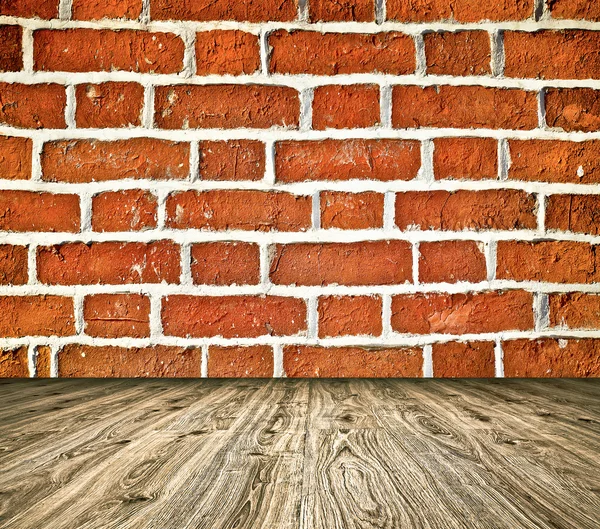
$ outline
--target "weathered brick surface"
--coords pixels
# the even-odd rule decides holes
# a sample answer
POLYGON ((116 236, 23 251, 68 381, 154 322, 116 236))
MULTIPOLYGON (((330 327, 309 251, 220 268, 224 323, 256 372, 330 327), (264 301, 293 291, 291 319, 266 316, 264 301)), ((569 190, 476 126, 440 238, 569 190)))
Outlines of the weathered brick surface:
POLYGON ((104 192, 92 197, 92 230, 102 232, 120 232, 139 231, 156 228, 157 224, 157 197, 150 192, 139 190, 126 190, 114 192, 104 192))
POLYGON ((5 137, 0 137, 0 179, 15 180, 26 180, 31 178, 32 162, 32 142, 29 138, 13 137, 5 137))
POLYGON ((598 376, 598 342, 594 337, 600 328, 600 227, 600 56, 599 3, 580 0, 245 0, 0 0, 0 376, 207 376, 211 377, 346 376, 476 377, 511 376, 598 376))
POLYGON ((360 193, 328 192, 322 193, 320 198, 321 216, 321 228, 326 229, 334 228, 350 230, 363 229, 374 229, 383 227, 384 195, 371 192, 360 193))
POLYGON ((299 182, 309 180, 344 180, 363 179, 387 181, 394 180, 411 180, 417 176, 421 162, 419 142, 399 140, 358 140, 288 141, 276 143, 275 163, 276 179, 282 182, 299 182))
POLYGON ((78 232, 80 225, 80 215, 79 196, 70 194, 62 194, 40 193, 24 191, 1 191, 0 196, 0 230, 18 232, 78 232))
POLYGON ((448 343, 439 343, 433 344, 432 349, 433 373, 435 377, 444 378, 487 378, 495 376, 495 367, 494 342, 450 342, 448 343))
POLYGON ((414 334, 423 334, 438 333, 459 335, 464 334, 489 333, 513 330, 527 331, 533 329, 533 297, 531 293, 522 291, 507 291, 505 292, 490 292, 459 294, 442 294, 438 293, 395 296, 392 301, 392 327, 396 332, 414 334))
POLYGON ((84 84, 76 86, 76 98, 77 102, 75 119, 78 127, 85 128, 108 128, 141 126, 144 97, 144 87, 135 83, 112 83, 84 84))
POLYGON ((270 71, 274 73, 291 74, 331 75, 357 73, 379 73, 395 75, 413 74, 416 67, 415 48, 412 39, 407 35, 395 32, 371 34, 344 33, 322 33, 306 31, 289 31, 279 30, 270 34, 269 43, 272 48, 270 60, 270 71))
POLYGON ((45 143, 42 153, 41 160, 43 179, 47 181, 77 183, 123 179, 127 178, 161 180, 176 179, 181 180, 189 176, 189 144, 145 138, 136 138, 128 140, 107 141, 93 140, 68 140, 45 143))
POLYGON ((450 179, 457 180, 473 180, 496 179, 498 175, 498 146, 497 141, 489 138, 436 138, 433 143, 434 147, 433 163, 434 167, 434 176, 436 180, 450 179))
POLYGON ((74 313, 73 302, 72 298, 46 295, 37 296, 0 296, 0 334, 4 337, 16 338, 30 336, 67 336, 75 334, 74 313))
POLYGON ((19 285, 26 284, 28 279, 28 249, 24 246, 3 245, 0 245, 0 285, 19 285))
POLYGON ((396 198, 396 225, 402 230, 418 228, 424 230, 494 230, 533 229, 537 226, 535 197, 522 191, 512 190, 464 191, 453 192, 439 191, 397 193, 396 198))
POLYGON ((243 377, 264 378, 268 378, 273 376, 274 367, 273 352, 271 346, 261 346, 241 347, 210 347, 208 354, 207 377, 216 378, 239 378, 243 377))
POLYGON ((196 71, 197 75, 232 75, 251 74, 260 69, 260 48, 258 35, 236 30, 216 30, 201 33, 197 33, 195 47, 196 71))
POLYGON ((336 129, 373 127, 380 123, 380 117, 379 88, 374 85, 355 85, 345 86, 327 85, 315 89, 313 100, 313 112, 312 127, 317 130, 324 130, 330 128, 336 129))
POLYGON ((158 127, 166 129, 209 128, 250 128, 265 129, 273 127, 294 128, 298 127, 300 106, 297 91, 288 87, 264 85, 210 85, 204 86, 184 85, 186 86, 157 87, 155 102, 155 121, 158 127))
POLYGON ((392 94, 392 123, 395 128, 445 127, 471 129, 478 128, 528 130, 534 129, 538 125, 536 92, 515 89, 506 89, 476 86, 443 86, 426 87, 414 86, 394 86, 392 94))
POLYGON ((177 229, 185 229, 190 228, 219 231, 230 230, 261 231, 306 231, 311 225, 311 202, 310 197, 280 193, 240 190, 216 190, 203 192, 188 191, 170 196, 167 201, 167 226, 177 229))
POLYGON ((271 296, 245 296, 207 297, 178 295, 164 297, 162 309, 162 323, 165 334, 172 336, 204 337, 221 336, 228 338, 240 337, 281 336, 294 335, 306 330, 306 307, 303 299, 271 296))
POLYGON ((519 32, 509 31, 504 33, 505 59, 505 75, 509 77, 553 79, 600 79, 600 57, 597 52, 600 42, 600 32, 579 30, 555 31, 548 30, 535 32, 519 32))
POLYGON ((260 264, 259 249, 256 244, 239 242, 217 242, 213 243, 202 243, 193 245, 191 249, 191 272, 194 283, 210 285, 253 285, 258 284, 260 277, 260 264))
POLYGON ((318 300, 318 325, 320 337, 331 337, 351 335, 367 335, 380 336, 382 332, 382 301, 380 297, 374 296, 324 296, 318 300))
POLYGON ((494 21, 502 21, 523 20, 533 17, 534 0, 500 0, 493 2, 483 2, 476 0, 456 0, 452 2, 445 0, 387 0, 387 19, 408 22, 428 22, 452 20, 465 23, 489 20, 494 21))
POLYGON ((65 30, 39 30, 34 33, 34 69, 41 71, 86 72, 123 70, 141 73, 175 73, 181 71, 183 67, 184 44, 180 37, 169 33, 122 30, 118 31, 89 29, 67 29, 65 30))
POLYGON ((6 25, 0 27, 0 72, 14 72, 22 70, 23 66, 23 54, 22 47, 23 31, 21 26, 6 25))
POLYGON ((32 84, 6 83, 0 82, 0 120, 0 124, 19 128, 38 129, 48 128, 60 129, 66 127, 65 114, 66 96, 65 87, 58 84, 32 84))
POLYGON ((412 258, 410 244, 404 241, 377 241, 375 242, 349 243, 310 243, 277 245, 271 261, 270 274, 271 279, 275 284, 318 285, 338 284, 343 285, 382 285, 408 282, 412 277, 412 258))
POLYGON ((58 377, 85 378, 147 377, 151 378, 170 377, 200 377, 200 368, 201 350, 197 348, 190 348, 157 346, 141 348, 131 348, 108 346, 87 346, 74 344, 65 346, 58 354, 58 377))
POLYGON ((421 350, 417 348, 383 348, 379 349, 310 347, 311 346, 286 346, 284 350, 284 369, 288 377, 296 378, 317 377, 329 378, 384 377, 422 377, 422 357, 421 350))
POLYGON ((42 283, 61 285, 94 284, 111 284, 162 283, 178 283, 180 275, 180 247, 169 241, 158 241, 151 243, 135 243, 101 242, 87 245, 83 243, 67 243, 60 245, 40 247, 37 254, 38 277, 42 283))
POLYGON ((491 47, 489 34, 482 31, 463 31, 459 32, 444 32, 426 33, 424 37, 427 73, 437 75, 453 75, 458 76, 491 74, 491 47))
POLYGON ((547 89, 545 97, 546 121, 549 127, 561 129, 568 132, 578 131, 585 132, 599 131, 600 127, 600 90, 580 88, 572 89, 547 89))
POLYGON ((130 337, 139 338, 148 337, 150 333, 150 302, 148 297, 136 294, 99 294, 86 297, 84 301, 84 308, 85 332, 90 336, 107 338, 130 337))
POLYGON ((503 342, 505 377, 600 377, 600 340, 589 339, 585 340, 560 340, 552 338, 529 340, 525 339, 503 342))
POLYGON ((486 280, 486 265, 482 247, 473 241, 445 241, 441 242, 424 242, 419 245, 419 280, 426 283, 445 282, 449 283, 464 282, 478 282, 486 280))
POLYGON ((577 293, 555 294, 549 294, 549 318, 550 326, 571 329, 597 329, 600 325, 600 295, 596 294, 577 293))

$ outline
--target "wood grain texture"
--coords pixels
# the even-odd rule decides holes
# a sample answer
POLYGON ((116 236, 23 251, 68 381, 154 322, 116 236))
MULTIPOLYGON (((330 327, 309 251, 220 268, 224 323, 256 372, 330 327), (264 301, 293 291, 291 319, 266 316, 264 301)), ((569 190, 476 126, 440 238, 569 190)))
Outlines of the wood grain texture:
POLYGON ((600 516, 600 381, 592 380, 247 380, 74 380, 0 381, 0 528, 88 529, 191 528, 356 529, 362 528, 485 529, 597 529, 600 516))

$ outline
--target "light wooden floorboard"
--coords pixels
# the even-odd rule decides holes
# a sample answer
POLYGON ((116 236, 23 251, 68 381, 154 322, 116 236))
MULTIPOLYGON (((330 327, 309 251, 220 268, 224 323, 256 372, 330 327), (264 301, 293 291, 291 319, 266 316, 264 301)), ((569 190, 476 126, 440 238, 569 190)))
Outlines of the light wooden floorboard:
POLYGON ((48 380, 0 381, 0 529, 198 529, 371 529, 375 528, 472 529, 599 529, 600 521, 600 380, 276 380, 48 380))

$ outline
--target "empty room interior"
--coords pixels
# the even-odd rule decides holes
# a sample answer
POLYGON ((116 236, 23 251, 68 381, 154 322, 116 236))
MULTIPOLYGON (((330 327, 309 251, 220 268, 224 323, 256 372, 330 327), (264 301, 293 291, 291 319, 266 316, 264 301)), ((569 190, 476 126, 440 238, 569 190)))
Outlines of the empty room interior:
POLYGON ((600 529, 600 1, 589 0, 0 0, 0 529, 600 529))

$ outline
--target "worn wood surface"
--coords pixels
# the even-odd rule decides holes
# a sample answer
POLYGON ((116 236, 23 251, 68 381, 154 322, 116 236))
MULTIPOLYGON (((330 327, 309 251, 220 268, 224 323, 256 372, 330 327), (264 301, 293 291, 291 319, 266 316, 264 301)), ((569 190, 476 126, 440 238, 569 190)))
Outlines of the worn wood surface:
POLYGON ((392 380, 86 380, 0 381, 0 528, 23 529, 257 528, 350 529, 360 528, 495 529, 540 528, 598 529, 600 525, 600 380, 496 380, 490 381, 392 380))

